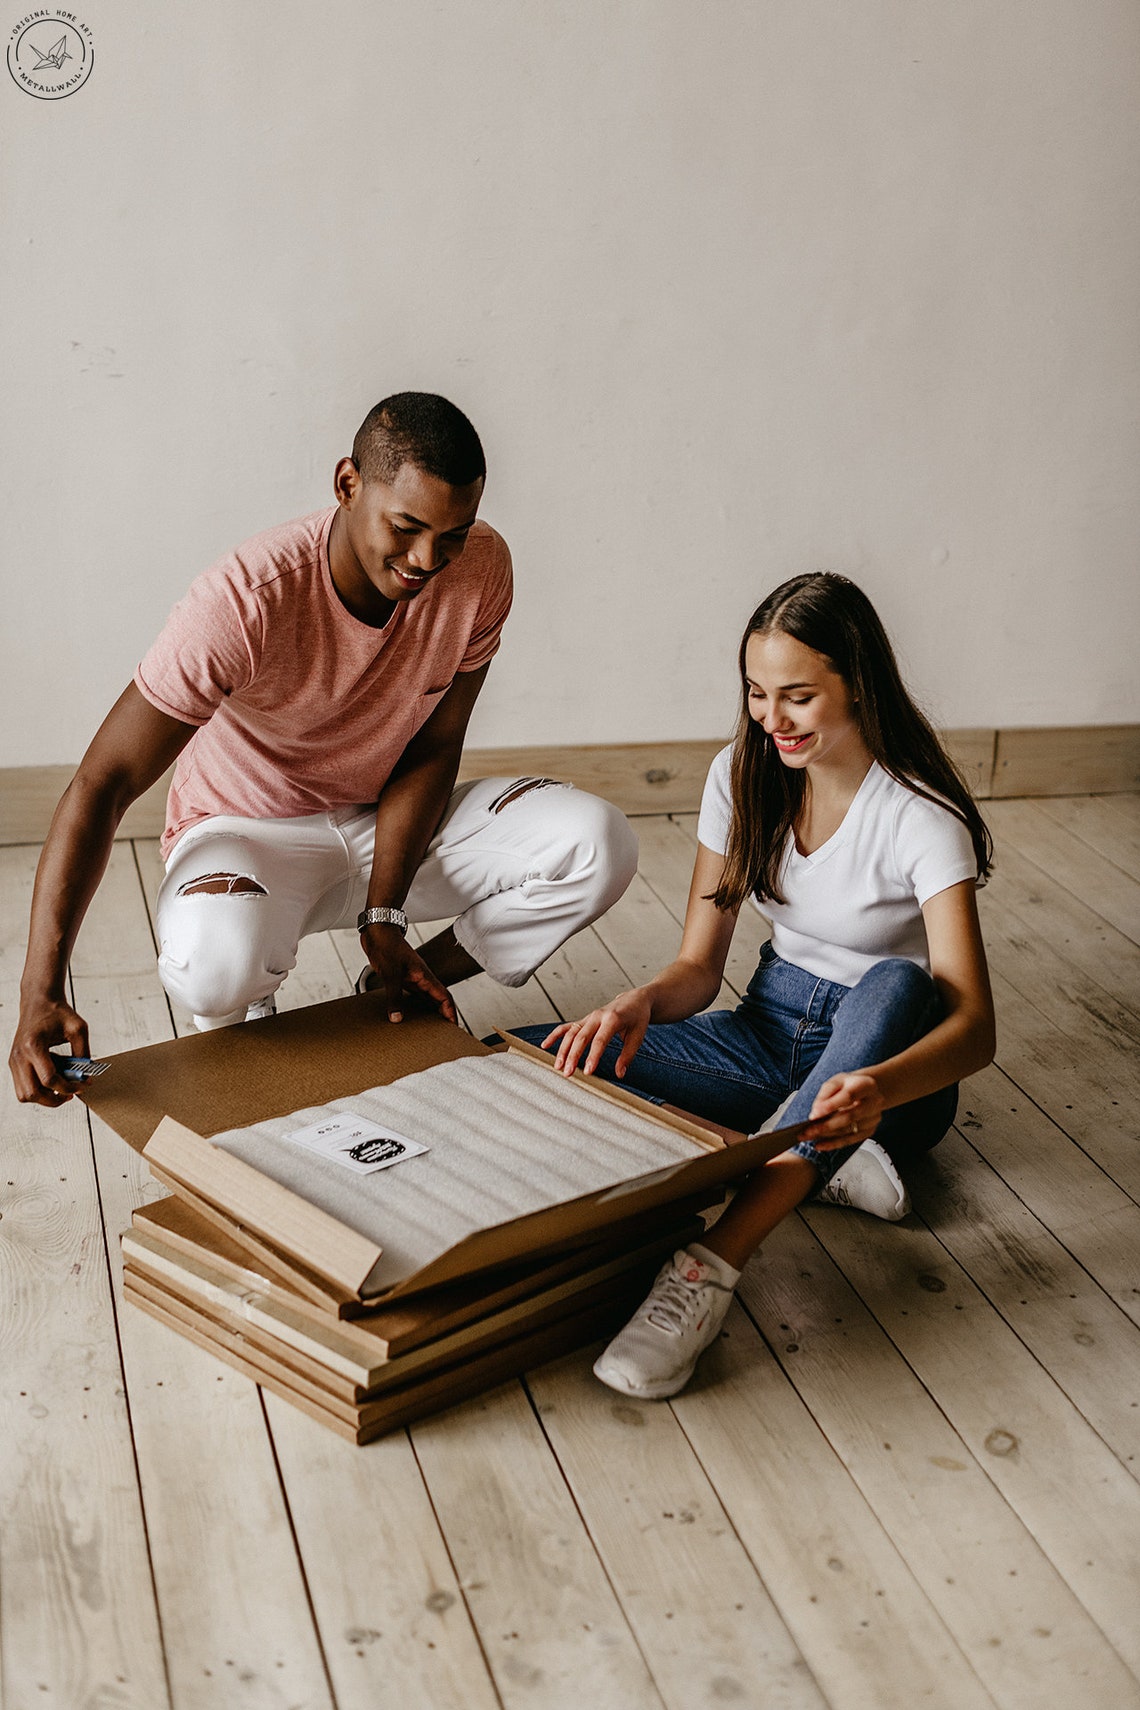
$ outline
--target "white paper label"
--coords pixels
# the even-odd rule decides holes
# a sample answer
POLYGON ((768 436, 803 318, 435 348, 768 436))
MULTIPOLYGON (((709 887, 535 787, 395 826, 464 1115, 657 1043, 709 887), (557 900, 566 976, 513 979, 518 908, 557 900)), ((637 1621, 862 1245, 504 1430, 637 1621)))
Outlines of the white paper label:
POLYGON ((319 1153, 355 1173, 372 1173, 429 1150, 427 1146, 366 1119, 342 1114, 334 1115, 288 1136, 291 1141, 319 1153))

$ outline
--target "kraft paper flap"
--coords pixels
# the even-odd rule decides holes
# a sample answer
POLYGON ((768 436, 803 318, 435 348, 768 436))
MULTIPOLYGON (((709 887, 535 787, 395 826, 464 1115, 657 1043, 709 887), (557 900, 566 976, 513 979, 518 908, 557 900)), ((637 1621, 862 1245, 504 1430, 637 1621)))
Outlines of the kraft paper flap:
POLYGON ((388 1022, 383 994, 367 993, 118 1054, 108 1059, 109 1069, 78 1092, 83 1101, 138 1152, 167 1114, 204 1137, 349 1095, 456 1058, 489 1054, 489 1048, 433 1012, 407 1015, 399 1025, 388 1022))

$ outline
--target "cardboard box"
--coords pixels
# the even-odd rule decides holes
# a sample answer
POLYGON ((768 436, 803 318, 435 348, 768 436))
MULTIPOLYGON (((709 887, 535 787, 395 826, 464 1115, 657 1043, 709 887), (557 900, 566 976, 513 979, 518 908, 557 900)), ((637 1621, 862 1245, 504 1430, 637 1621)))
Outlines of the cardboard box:
MULTIPOLYGON (((119 1055, 84 1091, 85 1102, 146 1157, 159 1177, 238 1241, 288 1272, 314 1278, 329 1300, 360 1310, 504 1267, 588 1244, 676 1203, 713 1203, 726 1185, 785 1149, 798 1130, 762 1135, 730 1147, 719 1134, 591 1077, 574 1077, 604 1109, 616 1104, 684 1139, 690 1151, 686 1160, 473 1232, 427 1264, 380 1289, 371 1284, 385 1248, 246 1163, 210 1144, 210 1136, 378 1086, 437 1064, 490 1054, 487 1048, 434 1014, 412 1015, 396 1026, 388 1023, 378 994, 366 994, 119 1055)), ((505 1033, 510 1048, 542 1066, 554 1088, 566 1088, 548 1055, 505 1033)))

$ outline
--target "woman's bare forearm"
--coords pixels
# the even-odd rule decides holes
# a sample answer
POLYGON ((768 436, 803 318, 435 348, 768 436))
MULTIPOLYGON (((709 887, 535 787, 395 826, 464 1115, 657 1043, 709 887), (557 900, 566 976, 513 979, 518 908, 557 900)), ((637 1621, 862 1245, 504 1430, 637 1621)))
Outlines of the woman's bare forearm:
POLYGON ((651 1003, 653 1024, 686 1019, 706 1008, 717 997, 721 982, 720 974, 704 964, 680 956, 643 987, 651 1003))

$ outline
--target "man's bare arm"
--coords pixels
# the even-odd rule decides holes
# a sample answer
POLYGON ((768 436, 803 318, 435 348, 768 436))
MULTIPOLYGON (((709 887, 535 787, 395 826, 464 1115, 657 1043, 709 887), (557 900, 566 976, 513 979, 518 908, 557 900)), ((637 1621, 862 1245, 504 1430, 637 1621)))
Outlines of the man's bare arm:
MULTIPOLYGON (((468 721, 490 666, 457 676, 425 724, 410 741, 381 794, 377 814, 374 858, 368 893, 368 905, 401 907, 453 790, 468 721)), ((406 986, 419 989, 432 999, 450 1021, 457 1019, 449 993, 394 926, 379 925, 368 927, 362 935, 362 945, 387 997, 389 1014, 397 1019, 402 1011, 401 992, 406 986)))
POLYGON ((198 728, 154 709, 132 682, 120 697, 97 733, 54 814, 36 873, 28 947, 21 987, 20 1015, 9 1061, 19 1099, 54 1106, 71 1096, 71 1087, 57 1074, 48 1047, 67 1042, 76 1054, 88 1055, 87 1026, 66 1000, 66 971, 79 927, 105 870, 117 826, 128 806, 162 775, 198 728))

